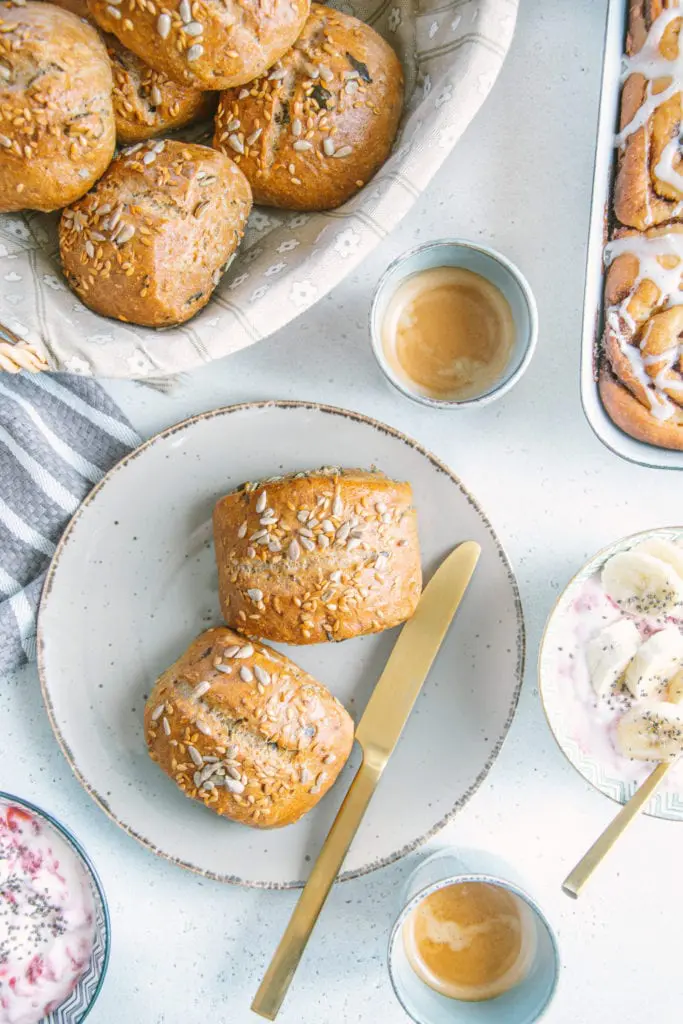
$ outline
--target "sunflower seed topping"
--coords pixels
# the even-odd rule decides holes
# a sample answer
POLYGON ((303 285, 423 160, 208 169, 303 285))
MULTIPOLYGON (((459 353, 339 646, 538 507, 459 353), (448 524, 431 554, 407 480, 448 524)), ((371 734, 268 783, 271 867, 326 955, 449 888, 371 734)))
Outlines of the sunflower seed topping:
POLYGON ((315 550, 315 545, 312 540, 304 536, 300 536, 300 544, 309 552, 315 550))
POLYGON ((202 767, 204 763, 202 756, 199 752, 193 745, 189 744, 187 747, 187 750, 194 764, 198 767, 202 767))
POLYGON ((302 152, 309 151, 313 149, 312 143, 306 140, 301 140, 299 139, 293 143, 293 149, 298 152, 302 152))
POLYGON ((156 26, 157 34, 163 39, 167 38, 171 29, 172 23, 170 15, 166 13, 162 13, 157 20, 156 26))
POLYGON ((246 140, 247 145, 252 146, 258 139, 262 133, 263 128, 258 128, 247 137, 246 140))
POLYGON ((195 724, 198 730, 202 733, 207 736, 212 736, 211 730, 209 726, 201 720, 197 720, 195 724))
POLYGON ((353 537, 348 540, 346 547, 347 551, 351 551, 359 547, 361 542, 359 538, 353 537))
POLYGON ((244 784, 240 781, 226 778, 224 782, 224 787, 234 794, 242 794, 245 788, 244 784))
POLYGON ((239 659, 243 659, 251 657, 254 653, 254 648, 250 643, 241 647, 235 656, 235 657, 239 659))
POLYGON ((242 100, 247 98, 250 94, 249 90, 245 88, 242 88, 239 93, 238 96, 238 100, 242 100))
POLYGON ((236 767, 232 766, 226 766, 226 774, 231 778, 237 780, 241 780, 241 773, 236 767))
POLYGON ((255 510, 257 514, 263 513, 266 508, 267 504, 267 493, 264 489, 259 495, 256 501, 255 510))
POLYGON ((246 521, 242 523, 237 532, 238 539, 243 539, 246 535, 248 527, 246 521))
POLYGON ((190 0, 181 0, 179 5, 178 12, 182 20, 186 24, 192 21, 192 16, 190 0))
POLYGON ((239 673, 240 677, 243 681, 248 683, 253 681, 254 676, 251 670, 246 666, 242 666, 239 673))
POLYGON ((240 649, 240 645, 232 645, 224 650, 224 656, 228 658, 233 658, 237 656, 240 649))
POLYGON ((194 690, 192 694, 192 698, 198 700, 208 692, 211 686, 210 682, 206 681, 201 681, 198 685, 194 690))
POLYGON ((260 666, 256 665, 253 670, 256 678, 261 684, 265 686, 269 685, 271 681, 271 677, 269 672, 260 666))
POLYGON ((330 582, 335 584, 341 581, 342 574, 342 570, 334 570, 330 575, 330 582))
POLYGON ((153 106, 160 106, 163 101, 163 97, 161 91, 158 86, 154 85, 150 91, 150 101, 153 106))
POLYGON ((111 6, 107 6, 106 10, 110 17, 114 18, 114 20, 121 20, 122 15, 120 11, 115 7, 111 6))
POLYGON ((282 68, 277 68, 272 70, 268 77, 268 81, 278 81, 284 79, 286 75, 286 69, 282 68))
POLYGON ((350 155, 353 151, 351 146, 347 145, 337 150, 334 154, 334 158, 344 158, 350 155))
POLYGON ((302 134, 303 127, 302 122, 300 118, 296 118, 292 121, 291 128, 292 134, 297 137, 302 134))
POLYGON ((324 549, 330 546, 330 539, 327 535, 323 533, 319 533, 317 538, 319 547, 324 549))
POLYGON ((306 522, 309 516, 308 511, 304 510, 300 510, 297 514, 297 520, 302 523, 306 522))
POLYGON ((220 672, 226 674, 230 674, 232 671, 232 667, 221 664, 215 666, 216 670, 220 672))
POLYGON ((240 120, 237 118, 232 118, 225 127, 228 132, 235 132, 240 128, 241 124, 240 120))
POLYGON ((153 712, 151 716, 151 721, 155 722, 160 718, 163 713, 165 705, 161 703, 153 712))
POLYGON ((292 561, 296 561, 300 556, 300 546, 297 540, 293 539, 289 545, 287 555, 292 561))
POLYGON ((256 588, 251 588, 246 591, 248 596, 253 602, 258 603, 263 600, 263 593, 260 589, 256 588))
POLYGON ((195 44, 187 50, 186 55, 188 62, 192 62, 198 60, 202 56, 204 52, 204 47, 200 44, 195 44))
POLYGON ((349 522, 342 525, 336 532, 336 541, 343 542, 347 540, 349 536, 351 530, 351 526, 349 522))
MULTIPOLYGON (((187 35, 192 37, 196 37, 202 34, 204 30, 204 28, 202 24, 196 21, 191 21, 190 23, 185 25, 184 30, 187 35)), ((348 86, 347 89, 348 92, 348 86)))
POLYGON ((170 724, 167 717, 163 717, 162 722, 163 729, 166 736, 170 736, 171 732, 170 724))

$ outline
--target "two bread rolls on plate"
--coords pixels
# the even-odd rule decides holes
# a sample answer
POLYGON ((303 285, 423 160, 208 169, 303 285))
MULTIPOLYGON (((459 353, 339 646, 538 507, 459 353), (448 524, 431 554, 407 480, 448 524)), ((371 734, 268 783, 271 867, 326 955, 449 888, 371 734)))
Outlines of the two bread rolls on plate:
POLYGON ((145 733, 150 755, 186 794, 221 814, 248 825, 265 828, 290 824, 313 807, 333 783, 351 752, 354 728, 349 714, 325 688, 287 658, 256 640, 256 635, 295 645, 343 639, 395 626, 414 614, 421 590, 420 550, 410 484, 390 480, 380 473, 330 467, 248 484, 219 500, 213 513, 221 605, 226 621, 237 628, 214 628, 202 634, 158 680, 145 709, 145 733))

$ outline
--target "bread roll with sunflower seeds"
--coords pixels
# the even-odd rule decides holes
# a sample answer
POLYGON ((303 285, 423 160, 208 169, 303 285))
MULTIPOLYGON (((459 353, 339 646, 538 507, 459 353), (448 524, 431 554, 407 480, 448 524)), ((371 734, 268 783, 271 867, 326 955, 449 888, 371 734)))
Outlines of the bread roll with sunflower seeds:
POLYGON ((141 0, 89 0, 89 8, 96 21, 105 31, 115 34, 123 44, 148 64, 180 83, 203 89, 218 90, 249 81, 264 72, 291 46, 300 33, 308 13, 310 0, 270 0, 267 4, 257 0, 162 0, 154 3, 141 0))
POLYGON ((51 211, 73 202, 86 192, 107 168, 115 149, 115 127, 112 100, 112 74, 109 60, 97 30, 70 12, 36 0, 0 3, 0 213, 29 209, 51 211))
POLYGON ((247 635, 297 645, 339 640, 391 628, 413 615, 421 592, 421 566, 416 517, 410 484, 387 479, 382 473, 329 468, 248 484, 219 500, 212 513, 222 614, 227 623, 247 635))
MULTIPOLYGON (((187 125, 209 116, 214 112, 217 101, 216 94, 181 85, 168 78, 163 72, 155 71, 119 42, 116 36, 101 32, 112 65, 113 83, 112 97, 116 127, 117 140, 120 145, 132 144, 187 125)), ((87 20, 97 28, 88 8, 86 0, 50 0, 54 4, 87 20)))
POLYGON ((249 642, 229 628, 213 628, 197 637, 185 652, 158 680, 146 704, 144 727, 149 754, 188 797, 198 800, 220 815, 256 828, 274 828, 294 823, 327 793, 350 754, 355 729, 348 713, 328 690, 286 657, 257 642, 249 642))
POLYGON ((256 204, 299 210, 320 210, 337 208, 368 182, 388 157, 397 130, 403 102, 403 73, 397 55, 385 40, 360 20, 314 3, 303 32, 294 46, 269 73, 246 87, 228 90, 221 95, 213 145, 232 156, 249 179, 256 204))
POLYGON ((232 161, 208 147, 166 140, 138 144, 122 152, 90 193, 63 212, 59 229, 60 251, 66 280, 86 305, 102 315, 145 326, 164 326, 185 322, 207 303, 225 265, 242 239, 251 204, 249 183, 232 161))
POLYGON ((105 34, 105 41, 112 66, 114 83, 113 100, 118 142, 125 145, 148 139, 168 131, 182 127, 211 116, 215 110, 218 94, 179 84, 162 72, 154 70, 121 44, 115 36, 105 34))

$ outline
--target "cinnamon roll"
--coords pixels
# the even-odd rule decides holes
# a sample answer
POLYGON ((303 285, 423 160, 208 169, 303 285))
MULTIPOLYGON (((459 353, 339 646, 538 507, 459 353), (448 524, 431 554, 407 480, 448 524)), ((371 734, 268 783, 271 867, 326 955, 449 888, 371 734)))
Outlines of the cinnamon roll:
POLYGON ((680 0, 632 0, 629 12, 629 26, 624 64, 619 133, 617 137, 618 159, 614 198, 614 212, 621 223, 641 230, 674 219, 683 218, 683 148, 681 136, 683 73, 683 38, 681 34, 683 11, 680 0))
POLYGON ((619 427, 634 438, 665 448, 683 450, 683 223, 651 228, 645 233, 623 230, 606 246, 605 259, 608 266, 605 290, 605 330, 603 342, 603 361, 599 382, 601 397, 608 414, 619 427))

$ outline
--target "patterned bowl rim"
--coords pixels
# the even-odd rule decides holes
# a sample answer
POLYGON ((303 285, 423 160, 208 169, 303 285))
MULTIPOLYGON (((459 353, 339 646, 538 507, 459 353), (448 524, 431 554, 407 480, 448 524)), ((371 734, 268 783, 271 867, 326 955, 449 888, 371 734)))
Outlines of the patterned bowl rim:
MULTIPOLYGON (((88 1004, 78 1022, 80 1024, 88 1017, 100 994, 108 970, 111 948, 111 922, 109 908, 104 888, 96 868, 82 845, 70 829, 48 811, 17 795, 0 790, 0 799, 22 806, 46 821, 76 852, 94 888, 102 909, 102 924, 103 956, 97 983, 88 1004)), ((41 1018, 41 1022, 51 1018, 41 1018)), ((76 987, 81 983, 80 977, 76 987)))
MULTIPOLYGON (((539 645, 537 668, 538 685, 540 700, 549 729, 565 758, 582 779, 613 802, 623 806, 623 801, 600 787, 595 781, 584 773, 564 746, 563 736, 556 727, 545 698, 545 678, 543 668, 547 639, 553 625, 564 610, 563 606, 571 590, 582 580, 590 577, 608 558, 622 550, 630 550, 637 542, 645 540, 662 533, 677 533, 683 536, 683 526, 672 525, 656 527, 629 534, 603 547, 585 562, 581 568, 574 573, 556 599, 546 621, 539 645)), ((643 813, 661 820, 683 820, 657 813, 651 802, 643 808, 643 813)))
POLYGON ((454 471, 420 442, 389 424, 357 411, 310 400, 272 399, 248 401, 220 407, 192 415, 153 434, 113 466, 84 498, 63 533, 46 574, 39 607, 37 629, 37 667, 45 709, 56 740, 75 777, 108 818, 145 848, 168 862, 206 878, 246 888, 274 890, 302 889, 306 881, 300 879, 274 883, 249 880, 204 869, 161 850, 119 818, 82 772, 62 732, 54 711, 47 680, 41 612, 59 565, 61 556, 81 515, 115 474, 144 451, 180 431, 206 420, 254 410, 273 409, 284 411, 306 410, 344 418, 367 425, 400 441, 426 458, 434 468, 447 476, 474 509, 492 538, 512 589, 516 630, 517 655, 514 672, 514 685, 505 721, 484 765, 471 786, 453 804, 446 813, 422 835, 380 859, 338 874, 334 884, 358 878, 396 862, 430 840, 454 818, 478 790, 488 775, 507 737, 518 707, 526 663, 526 627, 517 577, 503 544, 483 508, 454 471))

